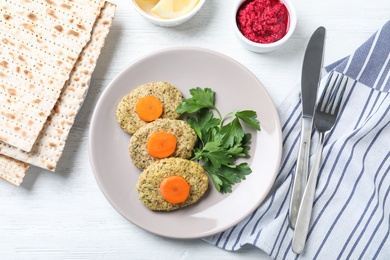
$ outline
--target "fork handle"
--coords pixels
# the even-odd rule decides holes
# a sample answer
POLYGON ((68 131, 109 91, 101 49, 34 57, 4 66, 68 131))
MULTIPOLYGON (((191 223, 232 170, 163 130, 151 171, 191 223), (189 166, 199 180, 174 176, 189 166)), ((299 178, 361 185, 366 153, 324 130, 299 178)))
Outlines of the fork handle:
POLYGON ((289 214, 289 222, 290 226, 294 229, 295 228, 298 212, 302 199, 305 187, 307 182, 309 165, 309 157, 311 136, 313 123, 313 118, 303 117, 302 120, 300 141, 297 160, 295 172, 290 203, 289 214))
POLYGON ((314 164, 309 176, 308 182, 304 192, 301 204, 299 210, 295 229, 292 242, 292 250, 297 254, 302 253, 304 249, 309 228, 310 224, 312 209, 315 196, 316 185, 317 185, 318 174, 321 162, 324 140, 324 133, 319 133, 319 143, 314 164))

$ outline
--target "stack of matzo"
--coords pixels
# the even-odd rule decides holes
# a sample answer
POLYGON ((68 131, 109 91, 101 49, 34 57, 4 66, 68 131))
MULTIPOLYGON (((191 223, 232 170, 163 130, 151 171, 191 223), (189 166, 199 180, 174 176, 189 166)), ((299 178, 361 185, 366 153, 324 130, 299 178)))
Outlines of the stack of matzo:
POLYGON ((92 73, 115 14, 115 5, 103 0, 3 0, 0 4, 0 139, 0 177, 16 185, 21 183, 30 164, 54 171, 61 155, 69 132, 74 122, 77 113, 86 95, 92 73))

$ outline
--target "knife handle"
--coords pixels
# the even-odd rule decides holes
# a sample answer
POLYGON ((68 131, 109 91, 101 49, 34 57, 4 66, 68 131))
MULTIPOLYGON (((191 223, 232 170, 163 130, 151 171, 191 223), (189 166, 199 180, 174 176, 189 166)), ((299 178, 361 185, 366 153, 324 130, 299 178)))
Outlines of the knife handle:
POLYGON ((315 195, 318 175, 321 162, 322 153, 324 137, 324 133, 320 133, 320 138, 315 160, 309 175, 308 182, 304 192, 301 204, 299 210, 297 218, 296 225, 293 236, 292 243, 292 248, 293 252, 297 254, 301 254, 304 250, 307 237, 310 225, 313 206, 315 195))
POLYGON ((309 166, 309 161, 310 143, 313 124, 312 118, 302 117, 301 131, 301 135, 296 166, 292 192, 290 204, 289 217, 289 223, 291 228, 295 229, 296 222, 299 209, 307 182, 309 166))

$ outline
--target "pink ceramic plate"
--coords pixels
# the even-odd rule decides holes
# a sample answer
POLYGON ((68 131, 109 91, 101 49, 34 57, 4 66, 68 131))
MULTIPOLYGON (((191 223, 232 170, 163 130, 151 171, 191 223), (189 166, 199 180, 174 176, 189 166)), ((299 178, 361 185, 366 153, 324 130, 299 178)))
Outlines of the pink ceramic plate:
POLYGON ((273 183, 279 167, 282 151, 280 121, 273 102, 264 87, 250 71, 234 60, 217 52, 198 48, 170 48, 150 54, 136 61, 123 70, 110 84, 105 90, 101 96, 94 111, 90 127, 89 144, 90 162, 97 182, 107 199, 120 214, 139 227, 159 235, 174 238, 197 238, 212 235, 233 226, 242 220, 257 208, 265 198, 273 183), (154 212, 147 209, 138 199, 136 188, 136 183, 141 171, 132 164, 128 152, 128 144, 131 136, 122 131, 115 119, 115 113, 117 105, 121 98, 138 86, 153 81, 167 81, 180 89, 185 97, 189 97, 189 89, 194 87, 211 88, 216 92, 216 105, 223 114, 239 109, 248 109, 257 111, 262 130, 258 132, 253 132, 249 163, 253 171, 244 181, 236 185, 232 193, 224 194, 218 193, 211 182, 209 189, 205 196, 196 204, 183 209, 171 212, 154 212))

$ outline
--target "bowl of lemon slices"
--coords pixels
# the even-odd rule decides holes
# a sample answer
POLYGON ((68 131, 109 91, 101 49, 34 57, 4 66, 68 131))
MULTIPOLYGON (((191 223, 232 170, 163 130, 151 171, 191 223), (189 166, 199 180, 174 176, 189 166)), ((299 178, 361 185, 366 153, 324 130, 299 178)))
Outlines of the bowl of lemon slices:
POLYGON ((161 26, 167 26, 167 27, 179 25, 187 21, 193 17, 202 7, 206 0, 131 0, 131 2, 136 11, 142 15, 145 19, 154 24, 161 26))

